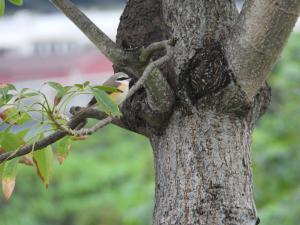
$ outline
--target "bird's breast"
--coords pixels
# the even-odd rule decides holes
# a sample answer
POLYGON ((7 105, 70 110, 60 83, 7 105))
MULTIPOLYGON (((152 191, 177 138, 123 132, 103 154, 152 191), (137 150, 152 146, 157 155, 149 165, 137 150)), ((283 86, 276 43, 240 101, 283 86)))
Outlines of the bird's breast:
POLYGON ((122 84, 118 86, 118 89, 123 92, 116 92, 112 93, 109 95, 112 101, 113 101, 117 104, 120 104, 126 97, 128 93, 128 84, 120 83, 122 84))

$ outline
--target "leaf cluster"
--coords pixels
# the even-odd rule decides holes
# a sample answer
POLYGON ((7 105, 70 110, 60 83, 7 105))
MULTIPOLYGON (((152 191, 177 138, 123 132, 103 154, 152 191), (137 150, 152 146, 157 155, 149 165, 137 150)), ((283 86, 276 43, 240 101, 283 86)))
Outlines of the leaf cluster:
MULTIPOLYGON (((0 84, 0 131, 0 154, 10 152, 11 155, 16 154, 21 147, 32 143, 34 148, 35 142, 41 139, 48 134, 60 129, 61 127, 66 125, 69 119, 67 111, 67 106, 74 97, 85 94, 94 95, 98 103, 99 109, 108 115, 116 117, 121 116, 118 106, 110 97, 107 93, 121 92, 118 89, 107 86, 92 86, 88 81, 81 84, 76 84, 72 86, 64 86, 59 83, 51 81, 43 85, 53 88, 55 92, 54 99, 50 99, 40 90, 33 90, 26 88, 19 90, 12 84, 0 84)), ((0 174, 2 178, 2 188, 5 198, 9 199, 14 189, 16 176, 19 164, 21 163, 32 166, 36 169, 38 175, 46 187, 48 186, 52 175, 53 153, 53 147, 49 146, 41 151, 33 151, 26 155, 0 164, 0 174)), ((56 148, 57 159, 62 164, 70 152, 73 137, 67 136, 57 143, 56 148)))

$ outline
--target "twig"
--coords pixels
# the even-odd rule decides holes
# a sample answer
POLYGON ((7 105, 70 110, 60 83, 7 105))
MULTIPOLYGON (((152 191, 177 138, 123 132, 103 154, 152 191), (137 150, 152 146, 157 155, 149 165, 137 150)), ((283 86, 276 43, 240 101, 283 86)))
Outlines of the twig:
MULTIPOLYGON (((59 130, 40 140, 32 144, 24 146, 17 150, 0 154, 0 163, 1 163, 7 160, 10 160, 17 157, 25 155, 33 151, 41 150, 42 149, 52 144, 61 139, 67 135, 68 134, 64 131, 59 130)), ((84 120, 88 118, 102 119, 106 117, 106 115, 102 112, 101 111, 90 108, 84 108, 84 109, 74 116, 71 119, 68 123, 67 126, 73 129, 84 120)))
POLYGON ((70 128, 66 126, 60 126, 59 128, 68 133, 69 135, 76 136, 80 137, 93 134, 94 133, 101 128, 102 128, 107 125, 113 121, 113 118, 109 116, 99 121, 91 128, 83 128, 79 130, 75 130, 70 128))
POLYGON ((127 95, 127 98, 130 98, 137 90, 141 88, 153 70, 153 69, 158 67, 162 65, 164 63, 171 58, 173 52, 171 46, 165 44, 165 46, 167 53, 162 57, 148 64, 143 73, 143 74, 137 82, 129 91, 127 95))
POLYGON ((142 50, 139 58, 142 63, 147 62, 153 54, 154 53, 160 50, 164 50, 169 45, 174 46, 176 42, 176 40, 175 39, 172 39, 163 41, 159 42, 156 42, 151 44, 142 50))

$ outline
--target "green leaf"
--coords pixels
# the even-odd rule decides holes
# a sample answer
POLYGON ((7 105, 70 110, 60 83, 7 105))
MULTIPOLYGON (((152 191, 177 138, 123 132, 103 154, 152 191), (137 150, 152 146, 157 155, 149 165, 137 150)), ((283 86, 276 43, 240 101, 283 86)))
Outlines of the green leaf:
POLYGON ((9 90, 13 90, 17 91, 16 87, 12 84, 7 84, 9 89, 9 90))
POLYGON ((30 89, 28 88, 22 88, 20 92, 22 94, 28 92, 26 91, 30 91, 30 89))
POLYGON ((69 153, 71 149, 71 138, 67 136, 66 136, 57 143, 58 144, 57 149, 57 157, 60 164, 61 164, 65 161, 68 156, 69 153))
POLYGON ((24 144, 26 142, 24 141, 26 136, 30 130, 28 127, 27 129, 23 129, 25 130, 19 131, 20 132, 16 133, 17 137, 23 141, 24 144))
POLYGON ((37 96, 40 94, 33 92, 29 92, 22 95, 23 98, 27 98, 37 96))
POLYGON ((23 0, 10 0, 8 1, 15 5, 19 6, 23 5, 23 0))
POLYGON ((20 92, 21 99, 22 98, 27 98, 35 96, 36 96, 40 95, 36 92, 32 91, 31 90, 27 88, 23 88, 20 92))
POLYGON ((18 163, 19 159, 17 158, 16 158, 6 162, 5 163, 3 166, 2 173, 2 189, 5 199, 7 200, 10 198, 15 186, 15 182, 17 171, 18 163))
POLYGON ((9 94, 4 95, 6 96, 1 95, 0 100, 0 107, 1 107, 5 105, 12 99, 13 95, 9 94))
POLYGON ((83 84, 75 84, 74 86, 80 89, 83 89, 84 88, 83 84))
POLYGON ((5 122, 9 124, 16 125, 14 124, 21 125, 31 120, 32 120, 32 118, 27 112, 23 112, 19 111, 16 107, 12 107, 8 108, 0 113, 0 118, 5 122))
POLYGON ((122 115, 116 103, 113 102, 109 97, 106 92, 97 88, 92 88, 93 95, 94 95, 99 105, 100 109, 100 110, 108 114, 109 115, 117 116, 121 116, 122 115))
POLYGON ((5 0, 0 0, 0 16, 3 16, 4 15, 5 7, 5 0))
POLYGON ((7 131, 0 132, 0 144, 3 149, 7 152, 8 151, 12 151, 16 150, 21 146, 24 144, 23 135, 23 131, 15 134, 10 132, 11 131, 5 130, 7 131))
POLYGON ((6 104, 5 98, 4 100, 1 96, 0 101, 0 108, 6 104))
POLYGON ((53 154, 51 146, 49 146, 41 150, 35 151, 33 154, 33 160, 36 165, 37 169, 38 176, 40 177, 44 184, 46 188, 48 187, 52 174, 52 162, 53 154))
POLYGON ((65 94, 59 92, 55 95, 54 100, 54 104, 55 106, 59 104, 61 101, 64 95, 65 94))
MULTIPOLYGON (((9 88, 8 84, 4 83, 0 83, 0 93, 2 96, 3 97, 4 97, 8 94, 9 88)), ((1 6, 1 1, 3 0, 0 0, 0 4, 1 6)))
MULTIPOLYGON (((14 189, 15 185, 15 181, 19 159, 20 158, 17 158, 10 160, 0 164, 0 174, 2 177, 2 189, 4 196, 7 200, 9 199, 14 189)), ((22 131, 15 134, 10 132, 11 131, 7 130, 0 132, 0 137, 1 152, 7 152, 16 150, 20 147, 25 143, 24 140, 23 140, 29 130, 30 129, 26 129, 22 131)))
POLYGON ((64 86, 64 92, 67 93, 71 88, 72 90, 72 86, 64 86))
POLYGON ((85 81, 83 85, 83 87, 87 87, 90 83, 90 81, 85 81))
MULTIPOLYGON (((14 85, 13 84, 5 83, 0 83, 0 94, 5 95, 7 94, 9 90, 15 90, 16 92, 16 89, 14 85)), ((1 0, 0 1, 1 3, 1 0)))
POLYGON ((104 91, 108 93, 117 93, 115 92, 123 93, 123 91, 122 91, 117 88, 109 86, 97 85, 99 86, 95 86, 92 88, 96 88, 103 91, 104 91))
POLYGON ((54 100, 54 105, 58 105, 66 93, 66 91, 65 87, 64 87, 60 84, 56 82, 48 82, 46 83, 57 91, 57 95, 56 93, 54 100))
POLYGON ((60 84, 56 82, 47 82, 48 85, 53 88, 57 91, 60 92, 64 92, 64 87, 60 84))

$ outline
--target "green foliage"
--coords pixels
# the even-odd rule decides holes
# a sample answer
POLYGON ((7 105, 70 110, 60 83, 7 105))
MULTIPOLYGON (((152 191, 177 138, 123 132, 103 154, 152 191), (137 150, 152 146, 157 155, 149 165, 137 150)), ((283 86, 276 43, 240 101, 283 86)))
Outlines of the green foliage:
MULTIPOLYGON (((3 16, 5 11, 5 0, 0 0, 0 16, 3 16)), ((23 0, 8 0, 9 2, 15 5, 19 6, 23 5, 23 0)))
POLYGON ((67 158, 71 149, 71 138, 68 136, 65 137, 56 143, 58 144, 55 145, 57 146, 57 157, 60 164, 62 164, 67 158))
POLYGON ((300 219, 300 206, 299 202, 300 198, 300 141, 299 137, 300 119, 300 109, 299 105, 300 101, 300 34, 293 34, 290 38, 277 64, 274 69, 269 81, 272 87, 272 92, 273 96, 269 111, 259 122, 258 126, 255 131, 253 144, 254 154, 253 153, 255 191, 256 201, 258 208, 258 212, 263 224, 282 225, 291 225, 298 224, 300 219))
MULTIPOLYGON (((2 190, 3 194, 6 199, 9 199, 11 195, 13 192, 15 185, 15 180, 16 178, 19 159, 14 159, 10 161, 8 161, 3 163, 1 170, 2 190)), ((19 132, 14 134, 9 131, 10 130, 6 130, 2 132, 0 132, 0 140, 1 152, 10 152, 17 149, 24 144, 24 140, 23 139, 26 132, 19 132)))
POLYGON ((47 82, 48 85, 53 88, 57 91, 54 101, 54 104, 55 106, 58 105, 64 96, 64 95, 68 94, 68 90, 71 90, 67 87, 64 87, 60 84, 56 82, 47 82))
POLYGON ((7 130, 0 132, 0 144, 2 151, 12 151, 18 149, 23 143, 24 145, 24 140, 22 139, 23 133, 14 133, 7 129, 7 130))
MULTIPOLYGON (((55 131, 66 125, 69 119, 65 113, 66 106, 74 96, 82 94, 94 94, 102 110, 109 115, 116 116, 120 116, 121 114, 116 103, 114 103, 105 91, 109 90, 110 93, 115 92, 119 92, 119 90, 109 87, 103 86, 91 86, 89 81, 87 81, 82 84, 76 84, 73 86, 64 86, 56 82, 50 82, 44 83, 57 91, 52 103, 43 92, 32 90, 25 88, 19 91, 12 84, 0 84, 0 120, 1 118, 0 128, 5 130, 1 132, 0 143, 0 148, 1 152, 12 151, 12 154, 15 154, 21 146, 31 144, 34 146, 37 141, 53 130, 55 131), (32 127, 32 132, 26 137, 29 130, 24 128, 29 121, 31 123, 35 120, 36 124, 32 127), (22 129, 17 133, 13 132, 11 128, 15 125, 25 125, 17 129, 22 129), (32 117, 31 113, 39 114, 39 116, 32 117)), ((21 158, 20 162, 36 167, 37 173, 47 188, 49 184, 52 173, 52 167, 53 161, 51 145, 44 149, 36 152, 32 152, 21 158)), ((7 173, 7 168, 12 162, 4 162, 5 164, 2 170, 2 176, 3 192, 7 200, 13 191, 15 184, 15 179, 17 171, 17 166, 14 167, 14 173, 7 173)), ((70 151, 71 145, 71 138, 67 137, 58 142, 57 153, 58 162, 62 163, 66 159, 70 151)), ((13 160, 15 165, 20 160, 13 160)))
POLYGON ((33 160, 36 166, 38 174, 41 179, 46 187, 48 187, 52 173, 52 164, 53 154, 51 146, 46 147, 46 148, 39 151, 37 151, 33 152, 33 160))
POLYGON ((4 15, 5 9, 5 0, 0 0, 0 16, 4 15))
POLYGON ((13 125, 21 125, 27 122, 32 120, 32 118, 27 112, 21 111, 16 107, 14 106, 7 108, 2 112, 0 114, 0 118, 6 123, 13 125))
POLYGON ((53 179, 46 191, 42 184, 36 179, 34 170, 20 163, 18 179, 15 192, 9 201, 0 201, 1 213, 1 225, 68 225, 135 225, 140 224, 147 225, 151 224, 154 190, 153 165, 151 148, 148 141, 143 137, 118 128, 114 126, 109 126, 91 136, 85 141, 75 141, 72 145, 72 152, 61 166, 57 161, 53 167, 53 179), (23 216, 13 216, 17 214, 23 216))
POLYGON ((23 0, 7 0, 10 2, 15 5, 19 6, 23 5, 23 0))
POLYGON ((2 106, 7 104, 11 99, 14 96, 8 92, 11 91, 16 90, 14 86, 12 84, 8 84, 0 83, 0 107, 2 107, 2 106))
POLYGON ((16 176, 17 172, 18 163, 18 159, 14 159, 4 163, 1 174, 2 175, 1 180, 2 178, 2 190, 5 198, 8 200, 12 194, 14 189, 16 176))

